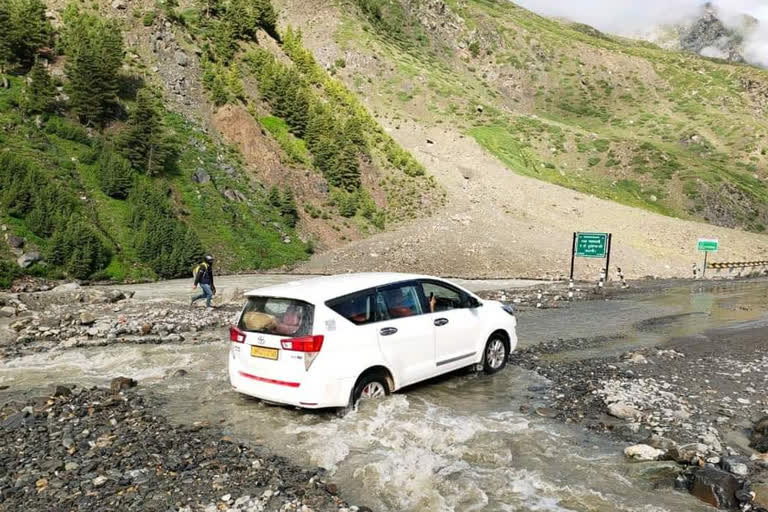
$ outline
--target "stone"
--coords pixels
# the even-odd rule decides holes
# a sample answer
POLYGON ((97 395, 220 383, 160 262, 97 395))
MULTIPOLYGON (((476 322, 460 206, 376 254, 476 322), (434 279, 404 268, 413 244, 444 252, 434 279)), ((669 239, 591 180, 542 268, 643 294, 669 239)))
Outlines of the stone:
POLYGON ((115 303, 124 300, 126 297, 124 293, 122 291, 118 290, 113 290, 107 293, 107 299, 109 303, 115 303))
POLYGON ((82 313, 81 313, 79 318, 79 322, 81 326, 82 325, 86 326, 94 324, 96 320, 95 316, 90 312, 86 311, 82 313))
POLYGON ((738 476, 747 476, 749 472, 747 464, 750 460, 745 457, 737 456, 730 456, 728 457, 723 457, 720 463, 722 469, 738 476))
POLYGON ((738 507, 738 501, 736 497, 736 492, 740 490, 741 486, 736 477, 729 473, 713 467, 703 467, 694 473, 691 485, 690 492, 700 500, 716 508, 730 509, 738 507))
POLYGON ((630 363, 641 364, 647 364, 648 362, 644 355, 638 353, 634 353, 629 359, 630 363))
POLYGON ((75 471, 79 469, 79 465, 77 463, 73 462, 67 462, 64 467, 65 471, 75 471))
POLYGON ((338 487, 336 484, 332 483, 328 483, 326 486, 326 491, 332 495, 337 495, 338 493, 338 487))
POLYGON ((38 252, 30 252, 24 254, 17 259, 17 263, 20 267, 25 269, 30 267, 34 264, 42 260, 42 255, 38 252))
POLYGON ((652 435, 642 443, 657 449, 664 450, 669 450, 677 447, 677 443, 669 439, 656 435, 652 435))
POLYGON ((108 480, 109 479, 105 476, 101 475, 101 476, 96 477, 92 482, 95 487, 100 487, 104 485, 108 480))
POLYGON ((151 333, 153 328, 153 324, 149 323, 144 323, 141 327, 141 334, 143 335, 147 335, 151 333))
POLYGON ((639 444, 625 448, 624 452, 625 456, 633 460, 644 461, 654 461, 660 458, 664 453, 664 451, 657 449, 645 444, 639 444))
POLYGON ((534 412, 539 416, 547 418, 555 418, 561 413, 557 409, 546 407, 537 407, 534 412))
POLYGON ((24 247, 25 241, 23 238, 17 236, 11 235, 7 237, 7 241, 9 246, 14 249, 21 249, 24 247))
POLYGON ((9 318, 14 317, 16 314, 16 309, 13 307, 9 306, 5 306, 5 307, 0 308, 0 317, 4 317, 9 318))
POLYGON ((138 385, 136 380, 130 378, 124 377, 117 377, 111 381, 110 388, 113 393, 117 393, 126 389, 132 388, 138 385))
POLYGON ((127 5, 125 1, 123 0, 114 0, 111 5, 113 9, 122 10, 126 9, 127 5))
POLYGON ((177 370, 173 372, 172 377, 183 377, 188 375, 188 371, 183 369, 177 369, 177 370))
POLYGON ((716 435, 710 432, 700 435, 699 439, 702 443, 713 449, 711 450, 718 453, 722 452, 722 446, 716 435))
POLYGON ((204 184, 210 182, 211 178, 209 174, 205 171, 199 168, 192 177, 193 181, 200 184, 204 184))
POLYGON ((177 50, 174 54, 174 59, 176 63, 176 64, 182 67, 186 67, 188 65, 189 59, 187 55, 182 51, 181 50, 177 50))
POLYGON ((618 418, 627 420, 639 418, 642 414, 639 410, 630 405, 623 402, 619 402, 608 405, 608 414, 618 418))
POLYGON ((78 291, 81 287, 77 282, 73 282, 68 283, 57 286, 51 290, 54 293, 59 293, 78 291))
POLYGON ((71 389, 65 386, 61 385, 57 385, 54 391, 53 397, 66 397, 71 395, 72 393, 71 389))

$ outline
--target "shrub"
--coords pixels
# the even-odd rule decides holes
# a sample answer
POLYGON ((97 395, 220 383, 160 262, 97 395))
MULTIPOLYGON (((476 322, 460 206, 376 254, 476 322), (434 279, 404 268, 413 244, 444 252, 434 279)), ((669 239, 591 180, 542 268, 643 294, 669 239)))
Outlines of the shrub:
POLYGON ((50 134, 56 135, 60 138, 87 145, 91 142, 86 129, 80 125, 61 117, 52 117, 47 122, 45 126, 45 131, 50 134))
POLYGON ((149 27, 153 25, 156 18, 156 14, 155 11, 149 11, 144 14, 142 21, 145 27, 149 27))

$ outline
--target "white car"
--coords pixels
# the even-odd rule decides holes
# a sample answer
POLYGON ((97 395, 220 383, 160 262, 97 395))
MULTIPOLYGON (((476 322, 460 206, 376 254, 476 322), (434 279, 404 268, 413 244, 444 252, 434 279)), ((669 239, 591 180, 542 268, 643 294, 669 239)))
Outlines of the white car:
POLYGON ((255 290, 246 294, 247 302, 235 326, 230 327, 231 348, 228 361, 230 381, 235 391, 267 401, 307 408, 343 408, 354 404, 361 398, 380 397, 423 380, 473 365, 489 374, 500 372, 517 343, 516 319, 512 308, 495 301, 484 301, 465 289, 438 278, 394 273, 361 273, 314 278, 255 290))

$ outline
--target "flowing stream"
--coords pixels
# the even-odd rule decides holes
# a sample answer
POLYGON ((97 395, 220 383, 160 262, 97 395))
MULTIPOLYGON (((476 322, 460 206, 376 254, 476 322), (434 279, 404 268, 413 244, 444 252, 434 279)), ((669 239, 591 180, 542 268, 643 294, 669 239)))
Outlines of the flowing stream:
MULTIPOLYGON (((639 474, 648 466, 626 462, 621 454, 623 446, 576 426, 520 412, 520 406, 530 402, 528 386, 543 382, 541 377, 513 366, 493 378, 463 372, 434 380, 379 401, 364 402, 358 410, 342 417, 330 412, 308 412, 268 405, 231 392, 225 368, 228 346, 223 330, 220 344, 143 346, 121 345, 36 354, 8 361, 0 369, 0 385, 11 386, 0 398, 50 389, 52 384, 106 385, 112 377, 123 375, 138 379, 141 387, 163 396, 167 403, 163 413, 180 422, 205 421, 221 425, 231 436, 267 445, 273 452, 300 463, 321 466, 329 471, 327 479, 338 484, 345 499, 382 511, 681 511, 712 511, 687 494, 656 488, 639 474), (165 378, 171 371, 183 368, 190 373, 184 378, 165 378)), ((624 335, 616 341, 616 354, 639 347, 662 344, 672 337, 696 334, 708 329, 764 319, 765 284, 760 283, 703 291, 686 287, 617 300, 583 302, 566 309, 521 313, 519 331, 521 346, 558 338, 624 335)), ((572 358, 596 356, 588 351, 560 354, 572 358)))

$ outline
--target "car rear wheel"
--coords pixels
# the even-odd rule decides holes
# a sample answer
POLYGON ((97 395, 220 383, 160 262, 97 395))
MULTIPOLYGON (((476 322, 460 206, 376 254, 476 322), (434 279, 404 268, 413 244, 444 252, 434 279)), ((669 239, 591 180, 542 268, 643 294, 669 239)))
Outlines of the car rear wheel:
POLYGON ((382 398, 389 395, 388 378, 382 373, 376 372, 361 376, 353 391, 351 403, 353 407, 357 404, 359 400, 368 399, 375 399, 382 398))
POLYGON ((506 366, 509 353, 508 346, 505 339, 500 334, 495 334, 489 338, 485 346, 483 358, 483 371, 487 374, 493 374, 498 372, 506 366))

